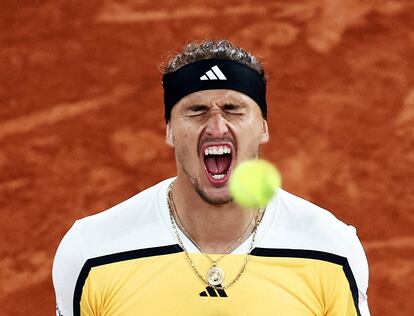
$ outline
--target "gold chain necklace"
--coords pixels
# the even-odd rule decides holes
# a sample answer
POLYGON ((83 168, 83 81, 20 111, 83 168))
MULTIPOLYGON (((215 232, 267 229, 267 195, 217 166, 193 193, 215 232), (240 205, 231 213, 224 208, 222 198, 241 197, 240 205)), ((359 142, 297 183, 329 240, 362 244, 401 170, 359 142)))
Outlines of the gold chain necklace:
POLYGON ((175 204, 173 199, 171 195, 170 199, 171 203, 173 212, 173 217, 176 221, 176 223, 181 230, 184 234, 196 247, 196 248, 208 258, 212 264, 217 265, 218 262, 226 255, 230 253, 239 246, 240 241, 244 238, 246 234, 255 221, 253 216, 252 217, 249 224, 245 229, 238 239, 233 242, 223 253, 218 259, 214 260, 208 255, 196 241, 186 230, 177 211, 176 210, 175 204))
POLYGON ((179 234, 177 226, 174 219, 174 214, 178 214, 176 210, 172 195, 172 190, 173 184, 172 182, 168 188, 167 197, 167 204, 168 202, 170 220, 175 234, 180 246, 184 252, 187 260, 198 278, 206 285, 219 289, 226 289, 236 283, 244 272, 247 266, 250 256, 250 254, 253 249, 256 237, 258 227, 262 218, 264 211, 263 209, 259 209, 258 215, 256 216, 255 225, 252 234, 252 240, 250 246, 243 263, 238 273, 234 279, 225 286, 221 285, 224 280, 224 271, 216 265, 225 255, 231 252, 233 248, 244 236, 246 232, 250 228, 252 221, 243 233, 226 251, 222 256, 215 260, 212 259, 195 241, 184 229, 184 233, 194 244, 212 263, 212 265, 207 273, 207 277, 205 279, 198 270, 185 247, 183 242, 179 234))

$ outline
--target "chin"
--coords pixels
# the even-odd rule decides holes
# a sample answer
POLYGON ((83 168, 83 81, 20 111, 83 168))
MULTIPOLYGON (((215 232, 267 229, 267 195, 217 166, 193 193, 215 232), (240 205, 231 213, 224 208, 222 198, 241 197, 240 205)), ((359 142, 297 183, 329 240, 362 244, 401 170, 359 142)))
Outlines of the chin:
MULTIPOLYGON (((207 191, 197 187, 196 186, 196 190, 200 197, 207 203, 213 205, 222 205, 230 203, 233 201, 232 197, 231 197, 228 192, 226 188, 225 192, 205 192, 207 191)), ((217 191, 215 190, 213 189, 213 191, 217 191)))

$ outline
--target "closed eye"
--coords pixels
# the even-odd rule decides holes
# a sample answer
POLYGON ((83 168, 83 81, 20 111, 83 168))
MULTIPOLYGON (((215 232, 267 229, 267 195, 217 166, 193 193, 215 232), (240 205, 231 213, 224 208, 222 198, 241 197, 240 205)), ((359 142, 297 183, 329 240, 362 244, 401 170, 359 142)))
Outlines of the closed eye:
POLYGON ((234 114, 240 114, 240 115, 245 113, 245 106, 240 104, 227 103, 222 106, 223 111, 227 113, 234 114))
POLYGON ((205 105, 199 104, 195 104, 190 106, 186 109, 186 111, 189 116, 196 116, 205 113, 208 109, 209 108, 205 105))

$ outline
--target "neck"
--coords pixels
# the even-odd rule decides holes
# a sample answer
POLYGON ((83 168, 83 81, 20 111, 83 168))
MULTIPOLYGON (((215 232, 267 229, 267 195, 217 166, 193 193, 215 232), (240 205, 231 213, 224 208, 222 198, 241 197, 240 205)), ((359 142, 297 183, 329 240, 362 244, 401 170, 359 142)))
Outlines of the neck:
POLYGON ((257 215, 257 211, 253 212, 244 209, 232 202, 219 205, 215 205, 205 202, 194 189, 192 184, 189 184, 178 178, 173 185, 172 196, 174 202, 176 215, 184 229, 206 253, 224 253, 233 243, 239 239, 239 244, 233 246, 236 247, 246 239, 254 229, 254 224, 250 225, 257 215))

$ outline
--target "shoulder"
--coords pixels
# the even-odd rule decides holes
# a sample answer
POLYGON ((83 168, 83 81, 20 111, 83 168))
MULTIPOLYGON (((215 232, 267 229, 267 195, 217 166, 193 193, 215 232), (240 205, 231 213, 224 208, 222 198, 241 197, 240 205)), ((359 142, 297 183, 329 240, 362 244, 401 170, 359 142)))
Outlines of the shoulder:
POLYGON ((274 214, 270 229, 264 241, 260 246, 267 248, 289 249, 306 254, 310 254, 324 258, 334 258, 331 260, 338 260, 342 262, 350 268, 355 278, 361 293, 365 293, 368 283, 368 265, 364 250, 358 237, 355 227, 347 224, 335 217, 331 212, 304 199, 280 189, 276 198, 271 205, 274 214))
POLYGON ((112 207, 102 212, 77 220, 63 238, 58 248, 57 255, 65 253, 71 253, 76 252, 78 258, 81 257, 85 260, 91 258, 113 253, 142 248, 147 248, 159 243, 164 243, 169 236, 165 231, 160 214, 164 202, 163 199, 171 178, 161 182, 112 207))
POLYGON ((120 217, 124 217, 143 216, 147 215, 148 210, 158 206, 161 195, 161 191, 166 190, 170 181, 169 179, 168 179, 154 185, 144 190, 124 201, 106 210, 83 218, 77 221, 84 225, 90 225, 106 223, 120 217))
POLYGON ((276 202, 275 209, 276 214, 274 222, 272 226, 270 242, 276 242, 288 248, 314 250, 329 253, 348 258, 353 257, 357 249, 362 249, 361 244, 357 236, 355 227, 347 224, 335 217, 331 212, 304 199, 280 189, 276 202))
POLYGON ((352 247, 355 240, 356 231, 354 227, 347 224, 337 218, 329 211, 313 203, 280 189, 277 200, 277 218, 275 230, 282 230, 283 236, 296 236, 296 240, 287 239, 283 238, 285 243, 295 246, 324 251, 341 253, 346 252, 348 247, 352 247))

